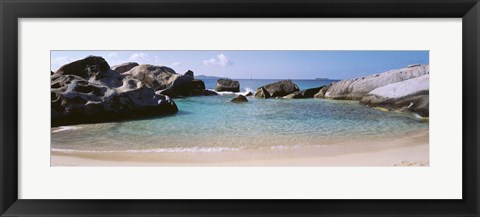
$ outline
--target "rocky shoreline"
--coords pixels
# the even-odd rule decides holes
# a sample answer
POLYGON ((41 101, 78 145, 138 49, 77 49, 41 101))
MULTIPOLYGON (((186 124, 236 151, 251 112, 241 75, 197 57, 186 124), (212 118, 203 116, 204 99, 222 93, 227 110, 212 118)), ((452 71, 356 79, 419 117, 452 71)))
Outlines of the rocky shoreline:
POLYGON ((142 65, 135 63, 128 63, 112 67, 102 57, 94 56, 87 57, 64 65, 51 75, 51 116, 52 126, 69 125, 85 123, 92 123, 124 120, 162 115, 175 114, 178 110, 173 98, 180 97, 210 95, 217 95, 212 91, 206 90, 203 81, 194 79, 193 72, 189 71, 182 75, 177 73, 172 69, 164 66, 142 65))
POLYGON ((372 107, 380 107, 389 110, 413 112, 423 117, 429 117, 429 65, 415 64, 417 65, 411 65, 405 68, 393 70, 378 74, 334 82, 330 84, 315 88, 307 89, 300 91, 297 85, 289 80, 280 81, 260 87, 256 90, 255 97, 260 98, 284 98, 291 99, 314 98, 320 98, 336 100, 353 100, 365 105, 372 107))
MULTIPOLYGON (((94 56, 87 57, 64 65, 55 72, 51 72, 51 113, 52 127, 56 126, 126 120, 163 115, 175 114, 178 109, 173 99, 177 98, 218 95, 215 91, 207 90, 203 81, 194 78, 194 72, 189 70, 183 74, 179 74, 169 67, 135 63, 131 62, 111 67, 102 57, 94 56)), ((324 86, 302 90, 291 80, 284 80, 259 87, 255 92, 236 97, 232 102, 239 103, 248 103, 246 96, 264 99, 273 98, 292 99, 319 98, 337 100, 354 100, 369 107, 381 107, 389 110, 413 112, 423 117, 429 117, 429 65, 416 64, 400 69, 393 70, 378 74, 352 79, 337 81, 324 86)), ((229 79, 217 79, 216 91, 240 92, 240 82, 229 79)))

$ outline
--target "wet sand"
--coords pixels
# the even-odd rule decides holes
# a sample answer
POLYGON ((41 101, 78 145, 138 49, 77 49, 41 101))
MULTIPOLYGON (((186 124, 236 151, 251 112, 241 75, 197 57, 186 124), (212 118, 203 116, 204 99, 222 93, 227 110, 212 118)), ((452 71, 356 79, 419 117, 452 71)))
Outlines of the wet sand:
POLYGON ((347 167, 364 166, 390 167, 395 166, 429 166, 429 134, 427 129, 380 138, 366 138, 362 139, 356 138, 329 145, 314 146, 276 147, 265 149, 234 150, 215 152, 175 152, 171 153, 159 152, 154 153, 110 152, 62 152, 51 150, 51 166, 100 166, 104 167, 113 166, 324 166, 328 167, 343 166, 347 167))

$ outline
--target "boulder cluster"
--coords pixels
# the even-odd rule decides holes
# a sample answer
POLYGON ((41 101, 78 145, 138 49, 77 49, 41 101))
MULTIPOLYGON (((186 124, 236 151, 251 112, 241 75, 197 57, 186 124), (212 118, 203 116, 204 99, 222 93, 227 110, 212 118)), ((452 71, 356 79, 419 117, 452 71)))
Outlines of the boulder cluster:
POLYGON ((317 97, 322 98, 356 100, 363 104, 373 107, 381 107, 390 110, 408 111, 416 113, 423 117, 429 117, 429 64, 414 64, 405 68, 393 70, 378 74, 357 78, 335 82, 331 84, 328 88, 322 89, 323 93, 318 93, 317 97))
POLYGON ((178 74, 172 69, 164 66, 157 66, 134 63, 127 63, 116 66, 110 67, 104 58, 96 56, 87 57, 64 65, 55 72, 51 72, 51 114, 52 126, 113 121, 157 115, 174 114, 179 110, 172 99, 177 97, 207 95, 216 95, 215 92, 206 90, 203 81, 194 79, 192 71, 188 71, 184 75, 178 74))
POLYGON ((393 70, 378 74, 345 80, 337 81, 327 85, 303 90, 299 90, 298 86, 290 80, 285 80, 269 84, 258 88, 255 94, 255 98, 284 98, 291 99, 314 98, 321 98, 339 100, 354 100, 358 101, 362 104, 374 107, 381 107, 390 110, 408 111, 416 113, 423 117, 429 117, 429 64, 414 64, 405 68, 393 70))
POLYGON ((235 92, 239 92, 240 90, 240 84, 238 81, 229 79, 227 78, 220 78, 222 79, 218 79, 216 83, 216 91, 224 91, 235 92))

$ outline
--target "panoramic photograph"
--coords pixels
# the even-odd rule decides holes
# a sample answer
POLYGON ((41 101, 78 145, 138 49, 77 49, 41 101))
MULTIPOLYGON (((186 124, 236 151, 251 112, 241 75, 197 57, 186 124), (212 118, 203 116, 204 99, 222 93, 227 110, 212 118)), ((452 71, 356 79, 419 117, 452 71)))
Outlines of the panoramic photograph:
POLYGON ((225 166, 286 167, 290 166, 341 167, 429 167, 429 51, 421 50, 204 50, 52 50, 50 59, 51 81, 51 125, 50 166, 55 167, 84 166, 188 166, 225 166))

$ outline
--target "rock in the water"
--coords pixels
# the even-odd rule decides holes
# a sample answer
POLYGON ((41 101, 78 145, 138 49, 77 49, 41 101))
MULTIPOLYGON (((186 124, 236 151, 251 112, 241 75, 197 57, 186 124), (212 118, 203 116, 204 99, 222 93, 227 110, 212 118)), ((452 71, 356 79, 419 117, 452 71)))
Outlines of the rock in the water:
POLYGON ((239 92, 240 90, 240 84, 238 81, 224 78, 220 79, 218 79, 216 83, 216 91, 222 91, 239 92))
POLYGON ((314 93, 314 98, 324 98, 325 94, 328 89, 333 83, 332 84, 326 85, 321 87, 319 91, 315 94, 314 93))
POLYGON ((205 90, 206 89, 205 84, 202 80, 193 79, 191 82, 192 82, 192 87, 193 89, 197 89, 199 91, 205 90))
POLYGON ((207 90, 207 89, 203 91, 202 95, 207 96, 211 96, 218 95, 215 91, 207 90))
POLYGON ((238 95, 238 96, 232 99, 231 102, 238 103, 243 103, 248 102, 248 100, 245 96, 241 95, 238 95))
POLYGON ((51 112, 52 126, 112 121, 156 115, 176 113, 178 109, 174 102, 167 96, 155 94, 155 90, 145 85, 141 81, 129 76, 124 76, 110 69, 104 58, 91 56, 84 59, 67 64, 63 66, 55 73, 51 77, 51 112))
POLYGON ((244 95, 246 96, 253 96, 253 94, 250 90, 247 94, 244 95))
POLYGON ((138 63, 134 62, 127 62, 129 63, 125 63, 111 67, 112 70, 117 72, 121 74, 131 70, 133 68, 139 65, 138 63))
POLYGON ((306 89, 302 91, 297 91, 293 93, 287 95, 282 98, 293 99, 298 99, 309 98, 313 98, 315 94, 316 94, 325 86, 321 86, 321 87, 306 89))
POLYGON ((303 90, 302 92, 301 90, 303 98, 313 98, 321 89, 325 87, 326 86, 322 86, 320 87, 312 88, 303 90))
POLYGON ((269 84, 266 85, 261 87, 256 90, 255 97, 260 98, 281 97, 282 97, 294 92, 299 91, 299 89, 297 85, 290 80, 283 80, 281 81, 269 84))
POLYGON ((203 81, 201 80, 197 80, 192 77, 184 75, 179 75, 181 76, 177 76, 174 80, 168 87, 164 89, 159 91, 162 94, 174 97, 198 96, 207 95, 214 95, 205 89, 205 85, 203 81))
POLYGON ((397 110, 414 112, 424 117, 429 117, 429 75, 427 74, 419 77, 399 82, 386 85, 375 89, 361 99, 359 103, 374 107, 381 107, 393 110, 397 110))
POLYGON ((184 75, 192 77, 194 77, 194 72, 190 70, 188 70, 184 75))
POLYGON ((413 66, 405 68, 393 70, 379 74, 372 75, 363 77, 346 80, 339 81, 332 84, 325 93, 324 96, 325 98, 336 99, 359 100, 373 90, 377 88, 382 87, 389 84, 395 83, 429 74, 429 65, 413 65, 413 66))
POLYGON ((266 99, 271 97, 269 93, 264 87, 260 87, 260 88, 256 90, 255 97, 260 98, 264 98, 266 99))
MULTIPOLYGON (((158 93, 172 97, 199 96, 205 93, 210 94, 205 91, 205 83, 201 80, 196 80, 193 76, 177 74, 173 69, 163 66, 156 66, 145 64, 143 64, 133 68, 129 71, 123 74, 128 74, 141 81, 149 87, 159 91, 158 93)), ((192 70, 191 73, 185 73, 188 74, 193 74, 192 70)))
POLYGON ((285 96, 283 96, 283 98, 288 99, 297 99, 304 98, 302 92, 300 91, 296 91, 296 92, 289 94, 285 96))

